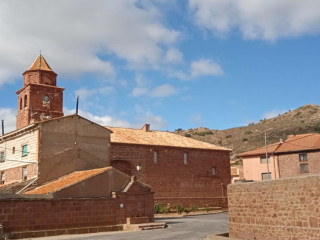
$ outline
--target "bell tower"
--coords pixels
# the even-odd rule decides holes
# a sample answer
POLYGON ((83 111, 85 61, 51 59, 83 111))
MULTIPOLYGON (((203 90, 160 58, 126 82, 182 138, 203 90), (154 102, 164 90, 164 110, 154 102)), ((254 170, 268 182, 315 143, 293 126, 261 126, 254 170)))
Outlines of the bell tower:
POLYGON ((32 123, 63 116, 63 94, 64 88, 58 87, 56 85, 57 74, 52 70, 42 55, 40 54, 28 70, 23 73, 24 81, 24 86, 15 93, 18 95, 18 108, 16 120, 16 128, 18 129, 27 126, 32 123))

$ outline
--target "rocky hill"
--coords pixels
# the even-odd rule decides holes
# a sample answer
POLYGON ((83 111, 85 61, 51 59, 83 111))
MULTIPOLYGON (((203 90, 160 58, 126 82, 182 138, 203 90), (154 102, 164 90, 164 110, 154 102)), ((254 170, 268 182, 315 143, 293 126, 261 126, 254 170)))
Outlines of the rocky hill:
POLYGON ((290 135, 316 132, 320 133, 320 107, 316 104, 302 106, 295 110, 284 113, 274 118, 261 120, 259 123, 251 123, 247 126, 239 127, 223 130, 211 130, 207 128, 199 127, 200 128, 186 130, 178 129, 174 132, 177 134, 218 145, 233 149, 231 156, 231 160, 236 160, 236 155, 239 153, 251 150, 264 145, 264 133, 267 132, 267 140, 268 144, 278 142, 282 139, 285 140, 290 135))

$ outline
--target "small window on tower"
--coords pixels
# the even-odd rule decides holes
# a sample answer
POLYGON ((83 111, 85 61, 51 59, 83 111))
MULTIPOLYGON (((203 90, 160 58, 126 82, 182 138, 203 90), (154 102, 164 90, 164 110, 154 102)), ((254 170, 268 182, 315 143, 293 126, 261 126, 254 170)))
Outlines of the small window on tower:
POLYGON ((24 100, 24 107, 27 107, 27 95, 25 95, 24 100))
POLYGON ((22 99, 20 99, 20 110, 22 110, 22 99))

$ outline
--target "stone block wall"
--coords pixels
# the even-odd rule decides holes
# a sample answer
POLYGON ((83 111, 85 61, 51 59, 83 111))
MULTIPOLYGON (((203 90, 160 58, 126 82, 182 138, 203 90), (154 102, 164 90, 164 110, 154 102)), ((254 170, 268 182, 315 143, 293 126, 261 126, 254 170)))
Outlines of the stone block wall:
POLYGON ((320 239, 320 175, 312 175, 308 176, 298 177, 269 181, 246 183, 237 183, 228 185, 229 223, 229 236, 240 239, 252 239, 257 240, 261 239, 265 240, 290 239, 312 239, 316 240, 320 239))
POLYGON ((152 191, 155 192, 155 202, 164 205, 170 204, 171 206, 180 205, 188 206, 195 205, 202 206, 206 205, 227 207, 227 192, 226 186, 231 182, 230 163, 229 151, 220 151, 158 146, 111 143, 111 165, 115 167, 119 166, 119 170, 131 175, 136 173, 138 180, 151 186, 152 191), (135 166, 140 163, 143 169, 139 172, 135 172, 135 166), (216 175, 211 174, 213 166, 216 170, 216 175), (157 161, 154 160, 154 152, 157 152, 157 161), (183 159, 186 152, 187 158, 186 163, 183 159))

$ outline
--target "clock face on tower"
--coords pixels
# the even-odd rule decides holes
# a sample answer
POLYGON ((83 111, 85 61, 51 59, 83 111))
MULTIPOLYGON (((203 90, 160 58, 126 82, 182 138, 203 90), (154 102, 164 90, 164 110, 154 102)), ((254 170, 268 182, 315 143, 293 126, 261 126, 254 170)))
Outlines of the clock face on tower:
POLYGON ((50 101, 50 97, 46 95, 45 97, 44 95, 43 101, 45 102, 49 102, 50 101))

